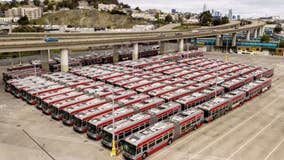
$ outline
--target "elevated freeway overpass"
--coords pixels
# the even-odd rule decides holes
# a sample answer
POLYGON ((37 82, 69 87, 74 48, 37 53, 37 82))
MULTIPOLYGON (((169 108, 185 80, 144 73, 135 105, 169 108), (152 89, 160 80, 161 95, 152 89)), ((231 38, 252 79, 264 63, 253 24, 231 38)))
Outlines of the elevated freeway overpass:
MULTIPOLYGON (((173 31, 156 31, 138 32, 134 32, 110 33, 112 32, 104 33, 18 33, 9 35, 6 37, 0 38, 0 53, 9 52, 36 51, 42 51, 43 57, 44 57, 43 64, 48 62, 46 54, 48 53, 47 50, 54 49, 61 49, 61 67, 62 71, 68 71, 68 56, 69 50, 76 49, 92 47, 96 46, 129 44, 133 44, 133 59, 136 60, 138 59, 138 44, 148 42, 159 42, 160 46, 160 53, 164 53, 165 47, 165 42, 171 40, 177 40, 179 45, 179 51, 183 51, 184 45, 184 40, 194 38, 209 37, 216 36, 216 45, 220 47, 224 34, 232 34, 233 39, 232 46, 236 45, 236 33, 241 32, 246 32, 249 37, 253 29, 253 33, 257 36, 262 34, 265 23, 258 21, 250 21, 252 23, 241 26, 239 21, 228 24, 220 26, 212 27, 207 27, 193 30, 173 31), (43 37, 48 37, 46 36, 59 38, 58 42, 47 43, 43 41, 43 37), (41 38, 39 39, 21 39, 21 37, 30 38, 41 38)), ((114 52, 114 61, 116 61, 117 54, 116 56, 114 52)))

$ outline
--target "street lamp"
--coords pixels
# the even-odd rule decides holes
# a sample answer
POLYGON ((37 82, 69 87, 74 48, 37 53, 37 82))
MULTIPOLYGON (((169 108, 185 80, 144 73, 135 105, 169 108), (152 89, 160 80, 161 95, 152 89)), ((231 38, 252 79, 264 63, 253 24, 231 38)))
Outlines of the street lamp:
POLYGON ((114 109, 114 90, 113 92, 114 88, 112 88, 112 117, 113 129, 112 140, 112 144, 111 155, 112 157, 116 156, 116 152, 117 154, 116 149, 115 135, 114 130, 115 128, 114 127, 115 123, 114 125, 115 120, 114 109))

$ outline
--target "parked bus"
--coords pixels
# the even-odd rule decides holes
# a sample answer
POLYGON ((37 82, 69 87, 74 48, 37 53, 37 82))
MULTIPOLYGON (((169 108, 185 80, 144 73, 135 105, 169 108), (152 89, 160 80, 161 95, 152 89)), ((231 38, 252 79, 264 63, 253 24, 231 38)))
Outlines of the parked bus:
POLYGON ((63 116, 62 115, 62 120, 63 124, 70 126, 72 126, 74 122, 74 115, 82 111, 97 107, 102 105, 106 103, 108 103, 103 99, 92 99, 92 100, 85 102, 69 106, 70 107, 65 108, 61 111, 63 116))

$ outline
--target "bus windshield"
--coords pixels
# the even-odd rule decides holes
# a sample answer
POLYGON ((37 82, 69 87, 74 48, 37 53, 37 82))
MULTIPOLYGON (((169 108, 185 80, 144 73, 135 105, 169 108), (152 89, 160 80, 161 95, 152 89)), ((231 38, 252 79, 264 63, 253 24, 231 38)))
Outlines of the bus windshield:
POLYGON ((129 153, 127 154, 135 155, 136 153, 136 146, 133 145, 127 142, 124 142, 123 148, 125 152, 129 153))
POLYGON ((112 134, 108 132, 103 131, 103 140, 107 142, 112 142, 112 134))
POLYGON ((87 123, 87 130, 92 133, 94 134, 97 133, 97 127, 96 126, 89 123, 87 123))

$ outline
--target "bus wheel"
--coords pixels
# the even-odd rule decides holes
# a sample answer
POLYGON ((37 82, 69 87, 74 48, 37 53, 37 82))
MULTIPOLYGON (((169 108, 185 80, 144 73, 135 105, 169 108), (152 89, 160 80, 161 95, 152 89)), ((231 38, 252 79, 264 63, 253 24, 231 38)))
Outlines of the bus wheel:
POLYGON ((147 158, 147 153, 143 153, 142 158, 143 160, 147 158))
POLYGON ((172 143, 172 139, 169 139, 168 141, 168 145, 171 145, 172 143))
POLYGON ((198 126, 196 124, 194 127, 194 130, 198 129, 198 126))

